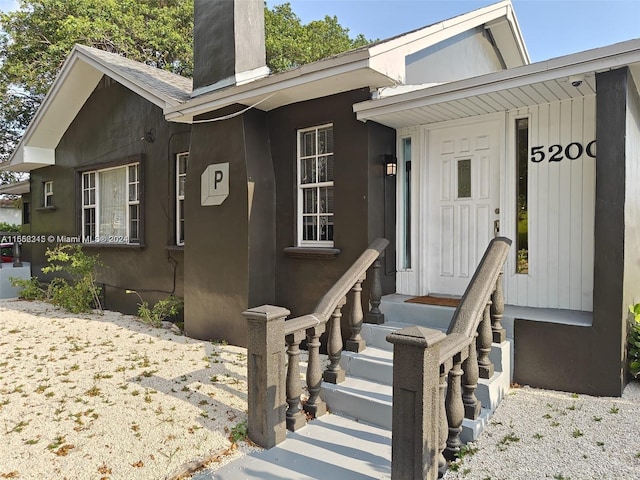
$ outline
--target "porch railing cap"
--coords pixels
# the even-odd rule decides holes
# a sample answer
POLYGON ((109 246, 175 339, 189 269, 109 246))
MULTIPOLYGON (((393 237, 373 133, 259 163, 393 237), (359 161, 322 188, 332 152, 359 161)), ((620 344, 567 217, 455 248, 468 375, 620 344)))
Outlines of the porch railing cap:
POLYGON ((385 340, 393 344, 399 344, 426 348, 430 347, 445 339, 446 335, 442 331, 420 326, 410 326, 388 335, 385 340))

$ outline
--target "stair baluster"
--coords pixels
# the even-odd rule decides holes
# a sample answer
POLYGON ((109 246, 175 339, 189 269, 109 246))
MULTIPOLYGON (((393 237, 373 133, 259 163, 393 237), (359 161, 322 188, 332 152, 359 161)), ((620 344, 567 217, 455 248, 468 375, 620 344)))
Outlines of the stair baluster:
POLYGON ((378 258, 374 262, 371 268, 372 274, 371 278, 370 301, 371 307, 366 316, 366 323, 375 324, 384 324, 384 315, 379 308, 381 301, 382 294, 381 277, 380 271, 381 269, 381 258, 384 258, 384 252, 382 252, 378 258))
POLYGON ((492 377, 494 372, 494 366, 490 360, 489 355, 491 351, 492 335, 490 311, 490 307, 491 301, 489 301, 484 310, 483 317, 478 328, 478 335, 476 339, 478 354, 479 376, 484 379, 488 379, 492 377))
POLYGON ((366 279, 366 274, 357 280, 352 289, 353 294, 352 296, 353 302, 350 319, 351 337, 346 343, 346 350, 353 352, 360 352, 365 349, 366 346, 365 341, 361 335, 363 319, 363 312, 361 298, 362 287, 361 284, 366 279))
POLYGON ((301 386, 299 358, 300 352, 300 344, 305 336, 303 331, 298 331, 285 337, 287 345, 287 350, 288 360, 286 382, 286 401, 288 405, 286 413, 286 425, 288 430, 295 431, 306 425, 306 419, 302 412, 300 400, 302 390, 301 386))
POLYGON ((446 397, 446 410, 448 426, 448 432, 447 445, 444 452, 445 457, 449 460, 454 460, 462 444, 460 437, 464 415, 464 405, 462 400, 461 383, 461 378, 463 373, 461 367, 461 355, 460 353, 453 356, 453 366, 449 373, 448 387, 446 397))
MULTIPOLYGON (((479 369, 476 350, 476 343, 474 340, 469 347, 469 355, 462 364, 463 374, 462 380, 463 392, 464 416, 469 419, 476 420, 480 414, 481 406, 475 394, 477 387, 479 376, 479 369)), ((475 337, 479 334, 476 332, 475 337)))
POLYGON ((438 453, 437 457, 438 461, 438 478, 441 478, 446 472, 448 467, 444 452, 447 446, 448 430, 448 424, 446 410, 447 375, 445 371, 445 365, 440 365, 440 378, 439 385, 440 401, 439 416, 438 439, 438 453))
POLYGON ((309 357, 306 378, 309 393, 309 397, 303 408, 308 413, 314 418, 321 416, 326 413, 326 404, 320 399, 319 395, 321 387, 322 373, 319 350, 321 344, 320 339, 321 334, 325 331, 325 323, 321 323, 313 327, 307 329, 307 339, 308 353, 309 357))
POLYGON ((329 321, 329 333, 327 343, 327 351, 330 363, 323 375, 323 380, 327 382, 335 384, 342 383, 345 378, 345 373, 340 364, 343 343, 341 331, 341 318, 342 316, 341 309, 347 301, 345 297, 336 307, 329 321))
POLYGON ((493 338, 493 342, 498 343, 503 343, 506 339, 506 332, 501 323, 504 312, 504 296, 502 284, 503 270, 501 270, 498 276, 495 289, 492 294, 491 299, 492 302, 491 307, 491 317, 493 338))

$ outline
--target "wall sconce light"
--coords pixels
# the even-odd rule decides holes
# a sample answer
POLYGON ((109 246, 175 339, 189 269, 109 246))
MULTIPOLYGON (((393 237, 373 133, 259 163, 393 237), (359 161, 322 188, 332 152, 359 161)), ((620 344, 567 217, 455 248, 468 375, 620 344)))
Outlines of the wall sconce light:
POLYGON ((385 175, 388 176, 395 176, 397 172, 397 164, 396 159, 393 155, 389 154, 385 154, 384 156, 383 154, 383 160, 385 167, 385 175))

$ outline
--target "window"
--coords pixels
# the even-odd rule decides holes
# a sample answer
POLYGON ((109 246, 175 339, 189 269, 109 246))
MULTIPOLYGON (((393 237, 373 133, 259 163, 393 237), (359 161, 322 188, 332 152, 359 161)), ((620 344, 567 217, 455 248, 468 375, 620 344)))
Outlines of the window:
POLYGON ((138 162, 124 166, 82 173, 82 232, 83 242, 112 243, 140 243, 141 226, 140 207, 140 170, 138 162))
POLYGON ((22 223, 25 224, 29 224, 31 215, 30 216, 31 211, 30 206, 30 202, 23 201, 22 216, 22 223))
POLYGON ((528 138, 529 134, 528 123, 528 118, 516 119, 515 132, 516 130, 516 158, 517 178, 516 187, 517 201, 516 224, 516 252, 517 256, 516 269, 516 273, 521 274, 527 274, 529 261, 528 240, 528 163, 529 159, 528 152, 528 138))
POLYGON ((463 159, 457 161, 457 199, 472 198, 471 183, 471 159, 463 159))
POLYGON ((44 195, 43 206, 46 207, 52 207, 53 205, 53 181, 46 181, 43 185, 44 195))
POLYGON ((333 216, 334 212, 333 201, 334 193, 333 170, 334 159, 333 130, 332 124, 298 131, 298 223, 298 243, 302 246, 333 246, 334 230, 333 216))
POLYGON ((401 139, 401 151, 402 155, 399 176, 399 181, 402 194, 402 201, 400 218, 402 235, 404 240, 401 253, 401 268, 406 270, 411 268, 411 252, 412 248, 411 239, 411 144, 411 137, 401 139))
POLYGON ((187 164, 189 153, 179 153, 176 158, 176 245, 184 245, 184 196, 187 164))

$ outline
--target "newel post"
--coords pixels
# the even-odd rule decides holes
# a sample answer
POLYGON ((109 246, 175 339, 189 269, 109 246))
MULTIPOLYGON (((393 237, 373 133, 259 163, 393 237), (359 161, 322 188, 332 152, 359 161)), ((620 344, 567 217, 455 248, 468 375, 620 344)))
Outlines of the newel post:
POLYGON ((242 313, 248 322, 248 436, 252 441, 261 446, 268 449, 285 440, 286 432, 286 401, 284 363, 284 344, 285 340, 284 329, 285 319, 291 312, 284 308, 269 305, 265 305, 247 310, 242 313))
POLYGON ((392 439, 392 480, 420 479, 433 480, 438 478, 438 462, 440 454, 440 364, 439 360, 440 350, 439 342, 446 338, 445 334, 437 330, 416 326, 412 326, 388 335, 386 340, 394 345, 393 382, 392 439))

